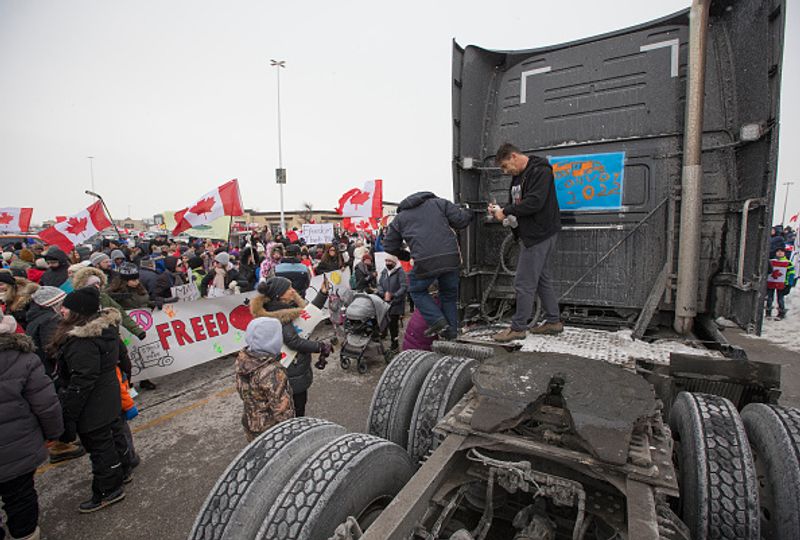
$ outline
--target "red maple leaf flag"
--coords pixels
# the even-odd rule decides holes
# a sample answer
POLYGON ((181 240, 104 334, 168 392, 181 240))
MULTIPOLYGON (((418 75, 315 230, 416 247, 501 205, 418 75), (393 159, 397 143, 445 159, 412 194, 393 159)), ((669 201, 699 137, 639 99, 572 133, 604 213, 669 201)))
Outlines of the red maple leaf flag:
POLYGON ((371 180, 366 182, 363 189, 355 188, 349 190, 342 195, 339 200, 339 204, 336 210, 338 214, 348 217, 381 218, 383 213, 382 184, 382 179, 371 180))
POLYGON ((86 242, 105 229, 112 226, 112 222, 107 216, 99 200, 84 210, 57 223, 39 234, 40 238, 48 244, 55 245, 64 251, 69 252, 75 246, 86 242))
POLYGON ((176 225, 172 232, 173 235, 177 235, 184 231, 194 227, 208 223, 222 216, 241 216, 243 212, 241 198, 237 179, 233 179, 201 197, 193 204, 175 213, 175 219, 176 225))
POLYGON ((32 213, 32 208, 5 207, 7 208, 0 208, 0 233, 24 233, 29 230, 32 213))
POLYGON ((798 221, 798 218, 800 218, 800 213, 798 213, 793 215, 792 215, 789 220, 788 223, 793 223, 798 221))
POLYGON ((790 262, 787 260, 782 260, 772 259, 770 262, 771 269, 767 279, 767 288, 770 289, 783 290, 785 287, 786 278, 790 262))

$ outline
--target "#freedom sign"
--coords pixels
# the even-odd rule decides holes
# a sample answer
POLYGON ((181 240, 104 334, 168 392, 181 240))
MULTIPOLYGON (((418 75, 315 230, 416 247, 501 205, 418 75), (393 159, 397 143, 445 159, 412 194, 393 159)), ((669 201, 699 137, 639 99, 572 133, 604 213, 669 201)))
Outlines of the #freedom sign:
POLYGON ((305 242, 310 245, 332 243, 334 238, 334 228, 332 223, 325 223, 323 224, 304 224, 302 227, 302 231, 301 235, 305 242))

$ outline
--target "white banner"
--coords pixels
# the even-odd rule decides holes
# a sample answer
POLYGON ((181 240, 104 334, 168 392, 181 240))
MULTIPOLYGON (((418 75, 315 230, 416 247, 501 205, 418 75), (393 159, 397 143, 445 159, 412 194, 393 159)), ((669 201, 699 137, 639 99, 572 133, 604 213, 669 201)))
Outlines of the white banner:
POLYGON ((332 223, 324 223, 322 224, 303 224, 301 236, 307 244, 311 245, 332 243, 334 238, 334 227, 332 223))
POLYGON ((255 292, 220 298, 165 304, 161 310, 136 309, 127 312, 147 334, 145 340, 141 341, 124 329, 119 329, 127 346, 133 367, 132 374, 136 380, 158 377, 189 368, 237 351, 245 346, 244 336, 247 325, 252 319, 249 308, 244 301, 255 295, 255 292))

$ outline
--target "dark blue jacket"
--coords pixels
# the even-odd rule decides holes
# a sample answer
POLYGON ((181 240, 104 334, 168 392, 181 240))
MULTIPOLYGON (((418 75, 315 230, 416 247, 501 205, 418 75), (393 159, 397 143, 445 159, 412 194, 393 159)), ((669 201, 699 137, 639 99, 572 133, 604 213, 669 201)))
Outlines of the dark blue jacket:
POLYGON ((383 242, 384 252, 401 257, 403 250, 403 241, 407 244, 414 262, 414 275, 419 279, 433 277, 459 269, 461 262, 460 250, 454 229, 463 229, 469 225, 473 216, 469 210, 460 208, 451 202, 441 198, 430 192, 418 192, 404 199, 398 207, 398 214, 389 226, 383 242))

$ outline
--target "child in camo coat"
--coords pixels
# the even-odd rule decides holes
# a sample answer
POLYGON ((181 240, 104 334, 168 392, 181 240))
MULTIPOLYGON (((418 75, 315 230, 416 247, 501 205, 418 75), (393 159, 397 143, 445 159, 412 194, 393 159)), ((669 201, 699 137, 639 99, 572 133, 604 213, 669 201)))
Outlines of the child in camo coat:
POLYGON ((242 422, 248 441, 251 441, 266 430, 282 421, 293 418, 295 413, 291 390, 286 371, 279 362, 282 344, 282 327, 280 322, 273 318, 256 318, 249 323, 245 335, 247 347, 241 350, 236 361, 236 386, 244 405, 242 422))

